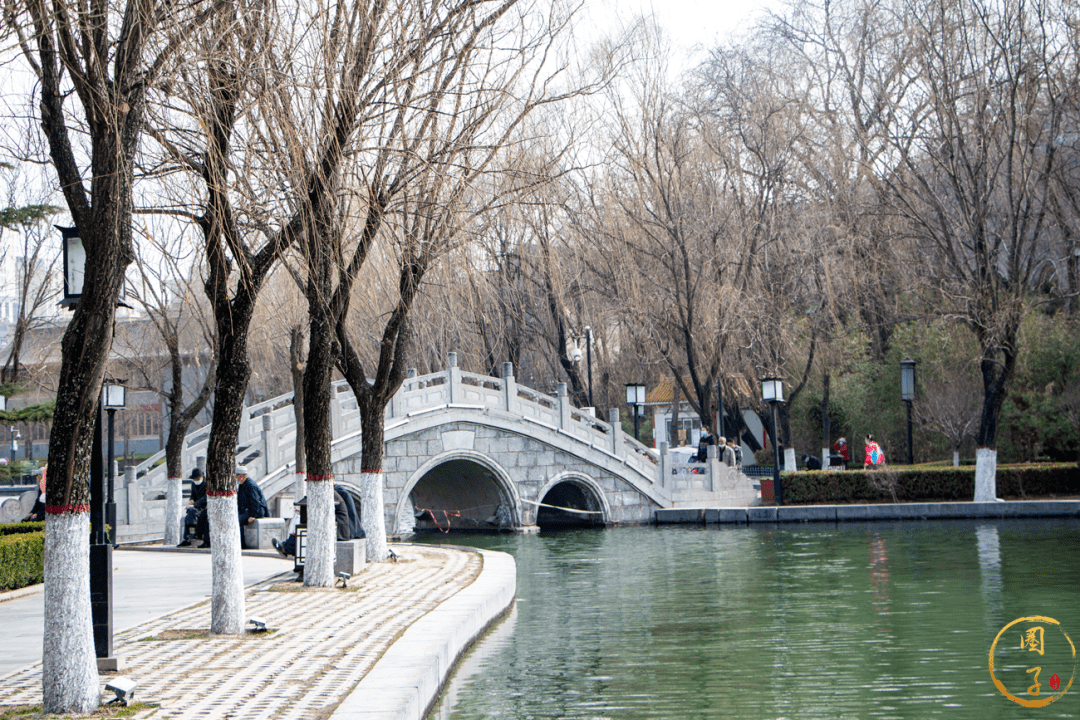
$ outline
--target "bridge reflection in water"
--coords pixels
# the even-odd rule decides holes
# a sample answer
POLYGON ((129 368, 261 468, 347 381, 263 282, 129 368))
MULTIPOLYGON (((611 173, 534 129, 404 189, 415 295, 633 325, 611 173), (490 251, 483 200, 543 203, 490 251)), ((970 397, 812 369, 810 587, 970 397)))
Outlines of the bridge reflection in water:
MULTIPOLYGON (((518 605, 513 632, 496 633, 479 645, 478 671, 456 684, 432 717, 440 720, 503 717, 545 719, 849 718, 1016 718, 1028 716, 995 688, 987 660, 996 634, 1015 618, 1037 615, 1055 618, 1075 642, 1080 633, 1080 525, 1073 519, 944 521, 696 528, 624 528, 599 531, 576 530, 527 536, 427 535, 426 540, 483 546, 513 553, 518 565, 518 605)), ((1058 701, 1029 715, 1050 718, 1080 716, 1080 682, 1058 701)), ((998 663, 1014 693, 1024 694, 1032 682, 1020 660, 998 663)), ((1051 659, 1041 656, 1043 693, 1049 693, 1048 677, 1059 674, 1064 688, 1071 659, 1051 659)))

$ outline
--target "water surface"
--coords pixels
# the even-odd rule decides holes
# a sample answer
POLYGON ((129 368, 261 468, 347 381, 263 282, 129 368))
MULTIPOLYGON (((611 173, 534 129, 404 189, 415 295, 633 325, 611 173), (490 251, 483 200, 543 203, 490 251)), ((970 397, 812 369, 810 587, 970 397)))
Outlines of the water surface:
MULTIPOLYGON (((801 718, 1068 718, 1080 716, 1080 681, 1050 706, 1031 710, 1007 700, 994 685, 987 665, 992 642, 1005 625, 1017 618, 1036 615, 1054 617, 1075 643, 1080 637, 1080 523, 1072 519, 1009 521, 948 521, 688 528, 646 527, 498 536, 453 535, 423 538, 428 541, 473 545, 512 553, 519 571, 515 614, 478 646, 433 713, 433 718, 596 719, 801 718)), ((1021 627, 1004 634, 996 656, 997 674, 1011 692, 1030 700, 1031 666, 1041 666, 1041 699, 1050 696, 1049 676, 1071 677, 1073 658, 1063 656, 1060 642, 1042 656, 1017 649, 1021 627)))

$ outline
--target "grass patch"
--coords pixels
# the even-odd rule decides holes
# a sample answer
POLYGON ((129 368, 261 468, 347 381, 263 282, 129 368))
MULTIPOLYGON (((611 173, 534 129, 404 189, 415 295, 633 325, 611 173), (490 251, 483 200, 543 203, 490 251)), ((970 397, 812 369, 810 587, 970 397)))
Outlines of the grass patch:
MULTIPOLYGON (((159 634, 140 638, 138 642, 190 640, 204 640, 219 639, 238 636, 212 634, 208 629, 178 629, 163 631, 159 634)), ((246 638, 252 637, 259 638, 268 637, 276 633, 278 629, 269 628, 264 631, 246 628, 242 636, 246 638)), ((1 715, 0 720, 5 720, 1 715)))
POLYGON ((348 586, 344 589, 340 587, 305 587, 302 583, 291 581, 289 582, 273 584, 264 591, 268 592, 291 593, 340 591, 351 592, 357 592, 361 587, 348 586))
POLYGON ((66 720, 87 720, 93 718, 130 718, 146 711, 156 709, 159 705, 151 703, 134 702, 127 706, 103 706, 89 714, 79 715, 65 714, 61 715, 43 714, 43 705, 0 706, 0 720, 43 720, 49 718, 62 718, 66 720))

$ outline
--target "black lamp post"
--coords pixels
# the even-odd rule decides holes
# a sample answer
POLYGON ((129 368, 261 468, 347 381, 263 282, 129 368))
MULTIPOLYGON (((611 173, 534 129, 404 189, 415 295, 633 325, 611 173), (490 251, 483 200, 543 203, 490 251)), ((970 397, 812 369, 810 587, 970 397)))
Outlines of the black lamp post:
POLYGON ((774 466, 773 477, 775 498, 777 505, 783 505, 782 481, 780 473, 780 455, 778 439, 778 425, 777 404, 783 402, 783 380, 775 377, 762 378, 762 399, 771 405, 772 409, 774 457, 774 466))
POLYGON ((626 386, 626 403, 632 408, 634 419, 634 439, 640 441, 639 436, 639 417, 640 407, 645 404, 646 394, 645 385, 640 383, 628 383, 626 386))
POLYGON ((116 506, 114 496, 114 464, 115 432, 114 421, 116 411, 125 407, 126 403, 126 389, 124 385, 125 380, 107 380, 104 385, 103 396, 103 405, 108 417, 108 434, 107 497, 105 507, 105 520, 107 527, 107 542, 111 545, 115 545, 116 519, 116 506))
POLYGON ((900 362, 901 372, 901 399, 906 403, 907 423, 907 461, 909 465, 913 465, 912 407, 912 403, 915 398, 915 368, 916 362, 910 359, 906 359, 900 362))

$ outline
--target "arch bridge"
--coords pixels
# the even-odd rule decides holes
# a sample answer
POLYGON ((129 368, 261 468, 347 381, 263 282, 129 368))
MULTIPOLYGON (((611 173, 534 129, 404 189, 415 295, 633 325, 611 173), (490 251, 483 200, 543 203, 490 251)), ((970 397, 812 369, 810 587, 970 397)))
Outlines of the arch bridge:
MULTIPOLYGON (((706 463, 676 463, 663 443, 656 453, 623 432, 618 409, 611 410, 607 422, 572 406, 561 382, 554 397, 516 383, 511 363, 504 363, 502 378, 463 372, 450 352, 446 369, 423 377, 411 372, 387 408, 383 465, 385 522, 389 534, 403 536, 421 528, 485 528, 530 531, 541 525, 651 523, 658 508, 745 506, 755 503, 758 496, 751 479, 711 457, 706 463)), ((245 409, 236 460, 249 466, 273 509, 284 511, 293 500, 295 427, 291 393, 245 409)), ((162 452, 126 472, 117 494, 119 541, 130 542, 163 537, 166 481, 162 452)), ((335 480, 360 497, 360 420, 355 398, 345 382, 334 385, 331 413, 335 480)), ((187 436, 184 453, 185 474, 206 451, 209 427, 187 436)))

